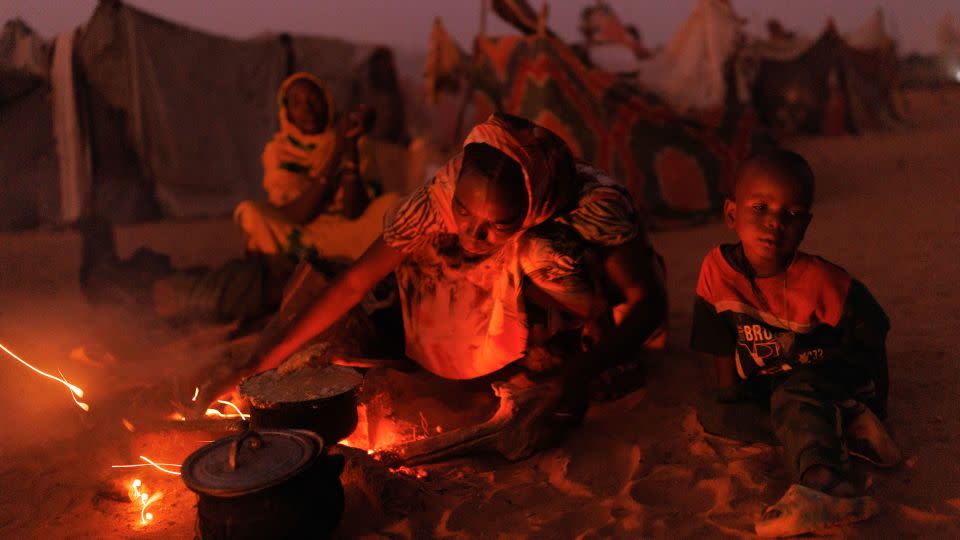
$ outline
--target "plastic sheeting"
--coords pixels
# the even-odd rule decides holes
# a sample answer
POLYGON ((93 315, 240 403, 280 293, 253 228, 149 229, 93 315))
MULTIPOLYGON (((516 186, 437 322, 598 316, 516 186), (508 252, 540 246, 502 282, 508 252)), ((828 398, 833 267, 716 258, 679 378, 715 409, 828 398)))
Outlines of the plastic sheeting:
POLYGON ((722 106, 726 97, 725 68, 742 38, 742 22, 727 0, 699 0, 693 10, 664 49, 649 59, 637 63, 637 77, 642 86, 653 91, 681 112, 693 109, 705 110, 722 106))
POLYGON ((264 142, 272 135, 276 125, 275 92, 286 73, 284 48, 278 40, 235 41, 180 27, 121 4, 101 2, 87 26, 77 51, 90 88, 126 114, 127 134, 141 162, 142 171, 153 183, 155 195, 166 216, 177 218, 228 214, 239 200, 259 197, 262 171, 259 162, 264 142))

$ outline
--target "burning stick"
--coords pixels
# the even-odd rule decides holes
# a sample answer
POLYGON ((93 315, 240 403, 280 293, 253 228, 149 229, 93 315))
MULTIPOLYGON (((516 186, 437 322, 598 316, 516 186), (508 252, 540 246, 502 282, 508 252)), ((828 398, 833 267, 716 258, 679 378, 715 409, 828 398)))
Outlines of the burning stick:
POLYGON ((50 374, 38 369, 22 359, 0 343, 0 348, 9 355, 35 372, 45 377, 59 382, 68 388, 71 392, 71 397, 76 404, 83 410, 88 412, 90 408, 88 404, 82 402, 77 398, 83 398, 84 394, 83 390, 69 382, 63 376, 60 372, 60 377, 50 374))

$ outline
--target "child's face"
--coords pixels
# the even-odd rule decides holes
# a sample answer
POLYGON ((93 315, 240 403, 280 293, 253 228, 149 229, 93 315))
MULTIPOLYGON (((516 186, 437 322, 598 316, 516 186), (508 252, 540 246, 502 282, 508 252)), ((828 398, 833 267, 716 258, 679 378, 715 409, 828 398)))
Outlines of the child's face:
POLYGON ((290 85, 285 94, 285 101, 288 120, 304 134, 316 134, 326 129, 326 100, 321 90, 314 84, 305 80, 297 80, 290 85))
POLYGON ((737 184, 734 199, 725 201, 724 215, 728 227, 735 231, 742 243, 745 255, 759 276, 773 275, 784 271, 799 247, 811 218, 809 196, 804 193, 798 181, 758 169, 747 171, 737 184))

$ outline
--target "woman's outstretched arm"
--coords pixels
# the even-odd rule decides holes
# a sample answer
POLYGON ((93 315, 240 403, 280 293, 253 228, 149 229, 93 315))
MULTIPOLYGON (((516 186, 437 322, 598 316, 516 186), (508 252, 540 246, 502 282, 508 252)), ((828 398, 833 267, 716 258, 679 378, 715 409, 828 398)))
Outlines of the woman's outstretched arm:
POLYGON ((343 273, 336 277, 317 299, 292 326, 277 345, 258 355, 255 373, 275 367, 303 345, 338 321, 346 313, 360 302, 366 294, 399 265, 404 256, 401 252, 387 245, 380 235, 356 262, 343 273))
POLYGON ((332 281, 293 324, 279 336, 279 341, 266 335, 272 332, 265 331, 253 354, 241 365, 221 366, 214 372, 203 377, 207 382, 199 384, 205 399, 212 400, 230 391, 245 377, 277 366, 305 343, 328 328, 362 300, 365 294, 400 264, 404 257, 401 252, 387 245, 380 235, 361 256, 347 270, 332 281))

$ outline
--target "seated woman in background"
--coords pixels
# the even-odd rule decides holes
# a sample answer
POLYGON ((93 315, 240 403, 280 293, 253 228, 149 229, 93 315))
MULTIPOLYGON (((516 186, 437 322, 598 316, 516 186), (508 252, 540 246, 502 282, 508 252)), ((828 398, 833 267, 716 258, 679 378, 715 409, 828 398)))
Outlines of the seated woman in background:
POLYGON ((266 145, 262 158, 264 169, 263 184, 268 201, 243 201, 235 209, 234 218, 245 233, 247 250, 293 260, 321 256, 352 258, 360 254, 349 246, 358 244, 364 245, 375 238, 384 212, 396 200, 394 194, 371 201, 372 189, 368 160, 360 158, 363 142, 360 137, 370 126, 372 118, 362 106, 336 123, 336 112, 332 96, 320 80, 311 74, 300 72, 288 77, 280 87, 277 97, 280 129, 266 145))
POLYGON ((557 135, 522 118, 496 114, 470 132, 462 152, 387 214, 381 234, 355 263, 319 293, 277 339, 263 339, 247 364, 204 384, 205 398, 229 391, 243 376, 278 366, 293 353, 338 322, 382 280, 394 273, 398 289, 406 356, 434 374, 447 379, 473 379, 491 374, 521 359, 539 376, 552 372, 549 397, 529 418, 519 419, 513 445, 499 450, 509 458, 524 457, 541 445, 544 433, 557 431, 557 419, 581 418, 589 385, 602 370, 634 358, 646 342, 661 329, 667 312, 661 260, 649 243, 628 192, 593 167, 575 163, 569 149, 557 135))
POLYGON ((149 305, 157 316, 173 320, 256 321, 279 306, 283 289, 297 262, 306 259, 314 266, 334 270, 320 258, 353 259, 378 235, 383 214, 398 198, 393 193, 373 200, 363 161, 358 159, 358 140, 373 119, 361 107, 336 124, 333 100, 318 78, 299 72, 283 82, 278 95, 280 129, 263 151, 264 184, 269 200, 241 202, 233 215, 246 234, 246 255, 215 267, 199 267, 175 270, 166 256, 142 247, 132 259, 121 262, 116 255, 111 227, 106 223, 84 224, 84 261, 80 280, 92 302, 149 305))

